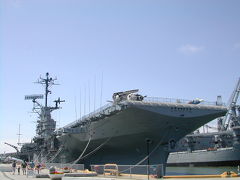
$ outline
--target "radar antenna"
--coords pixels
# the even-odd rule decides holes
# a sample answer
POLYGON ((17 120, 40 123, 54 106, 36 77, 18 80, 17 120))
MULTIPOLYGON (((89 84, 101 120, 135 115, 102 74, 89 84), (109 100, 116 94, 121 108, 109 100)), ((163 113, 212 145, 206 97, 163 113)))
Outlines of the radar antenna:
POLYGON ((65 100, 61 100, 60 97, 56 100, 54 100, 55 104, 55 108, 61 108, 57 105, 60 105, 61 102, 65 102, 65 100))

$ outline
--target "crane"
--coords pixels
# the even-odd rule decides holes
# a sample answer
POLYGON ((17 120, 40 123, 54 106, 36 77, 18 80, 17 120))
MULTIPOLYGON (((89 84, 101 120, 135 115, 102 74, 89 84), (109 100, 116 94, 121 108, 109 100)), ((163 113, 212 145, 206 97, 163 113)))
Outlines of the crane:
POLYGON ((19 152, 18 147, 15 146, 11 144, 5 142, 4 144, 8 145, 14 148, 17 152, 18 155, 19 152))
POLYGON ((237 119, 238 113, 238 106, 236 104, 239 96, 240 90, 240 78, 239 78, 235 88, 228 102, 229 106, 228 105, 228 110, 224 118, 223 119, 222 123, 221 130, 227 130, 229 127, 230 121, 232 121, 232 123, 239 123, 237 119))

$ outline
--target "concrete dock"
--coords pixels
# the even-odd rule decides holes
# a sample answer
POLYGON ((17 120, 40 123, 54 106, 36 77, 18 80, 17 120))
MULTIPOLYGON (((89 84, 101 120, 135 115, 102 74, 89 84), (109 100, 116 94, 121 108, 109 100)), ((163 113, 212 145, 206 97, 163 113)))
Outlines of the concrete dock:
MULTIPOLYGON (((14 176, 12 172, 11 165, 9 164, 0 164, 0 180, 40 180, 38 179, 45 180, 50 180, 50 178, 37 178, 33 176, 27 176, 22 174, 22 170, 20 175, 17 174, 17 171, 14 176)), ((130 177, 123 176, 115 177, 100 176, 96 176, 94 177, 63 177, 62 180, 118 180, 122 179, 127 180, 140 180, 147 179, 147 176, 139 176, 130 178, 130 177)), ((190 180, 196 179, 201 180, 220 180, 226 179, 223 177, 217 177, 211 178, 205 177, 207 178, 201 177, 197 177, 199 178, 194 177, 190 177, 176 178, 172 177, 170 178, 162 178, 162 179, 181 180, 185 179, 190 180)), ((40 171, 40 174, 45 175, 49 172, 48 171, 47 169, 40 171)), ((232 180, 240 180, 240 177, 231 177, 232 180)), ((157 178, 154 178, 150 177, 151 180, 153 180, 157 178)), ((227 177, 229 179, 230 177, 227 177)))

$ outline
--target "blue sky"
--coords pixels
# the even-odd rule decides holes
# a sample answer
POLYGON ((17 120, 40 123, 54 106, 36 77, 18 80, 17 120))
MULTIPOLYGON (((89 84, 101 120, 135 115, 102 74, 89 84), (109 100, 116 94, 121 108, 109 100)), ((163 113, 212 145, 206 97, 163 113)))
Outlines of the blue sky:
POLYGON ((96 93, 95 106, 98 107, 110 100, 113 92, 138 88, 143 95, 152 96, 191 99, 198 97, 211 101, 216 100, 216 95, 222 95, 225 102, 228 100, 239 76, 240 58, 240 1, 207 0, 191 1, 178 0, 172 1, 155 0, 145 1, 137 0, 127 1, 57 0, 0 0, 0 80, 1 84, 0 89, 1 100, 0 109, 0 153, 13 150, 2 143, 4 142, 17 143, 18 124, 21 123, 22 141, 29 141, 35 134, 35 124, 36 116, 31 113, 32 103, 24 100, 24 95, 44 92, 40 85, 33 84, 39 76, 49 72, 53 77, 57 77, 61 85, 53 87, 50 99, 52 101, 59 96, 66 100, 60 111, 53 112, 53 116, 58 122, 58 126, 62 126, 76 119, 75 103, 78 117, 80 113, 80 91, 82 98, 81 104, 83 109, 84 99, 84 89, 86 89, 86 103, 89 97, 88 93, 90 88, 90 111, 94 110, 94 84, 96 84, 96 93), (102 102, 100 102, 101 77, 103 73, 103 90, 102 102))

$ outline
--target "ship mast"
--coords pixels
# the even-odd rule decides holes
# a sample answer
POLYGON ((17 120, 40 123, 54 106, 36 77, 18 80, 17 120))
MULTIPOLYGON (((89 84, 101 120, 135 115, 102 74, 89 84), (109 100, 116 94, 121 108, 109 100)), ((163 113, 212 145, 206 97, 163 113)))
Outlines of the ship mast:
POLYGON ((44 80, 46 85, 45 90, 45 109, 47 106, 47 97, 49 92, 48 88, 50 80, 48 76, 50 74, 46 73, 47 78, 46 79, 42 79, 44 80))
POLYGON ((21 145, 20 141, 20 137, 22 134, 20 132, 20 123, 19 126, 19 130, 17 136, 18 134, 18 143, 16 144, 21 145))
POLYGON ((36 83, 41 84, 44 86, 45 91, 44 93, 45 97, 45 101, 44 106, 40 104, 37 100, 38 99, 43 99, 43 95, 39 94, 35 95, 31 95, 25 96, 25 99, 28 100, 32 100, 34 104, 33 111, 39 115, 39 118, 36 131, 37 133, 37 137, 46 139, 47 137, 52 135, 56 127, 56 121, 54 121, 51 117, 51 112, 60 108, 59 105, 61 102, 65 102, 64 100, 60 100, 60 98, 59 98, 53 102, 55 102, 55 107, 48 106, 48 95, 52 93, 51 92, 49 89, 50 89, 52 85, 59 85, 54 82, 58 79, 49 77, 49 73, 47 71, 45 79, 40 76, 40 77, 36 83))
POLYGON ((45 109, 47 108, 48 98, 48 93, 52 94, 51 93, 50 89, 49 91, 49 86, 55 85, 59 85, 54 82, 54 81, 58 79, 54 78, 54 79, 50 77, 49 79, 49 74, 47 71, 46 75, 46 78, 44 78, 40 77, 38 81, 36 83, 45 85, 45 109))

